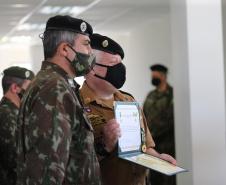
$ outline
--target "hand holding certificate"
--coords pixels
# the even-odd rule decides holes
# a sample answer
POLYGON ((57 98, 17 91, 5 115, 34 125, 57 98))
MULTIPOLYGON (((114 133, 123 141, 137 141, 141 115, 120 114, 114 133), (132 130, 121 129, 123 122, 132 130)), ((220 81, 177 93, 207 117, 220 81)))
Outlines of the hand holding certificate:
POLYGON ((114 102, 114 104, 115 118, 120 125, 122 136, 118 140, 118 157, 143 166, 148 168, 159 172, 169 176, 172 175, 179 173, 189 171, 185 169, 178 166, 175 166, 170 163, 166 161, 151 155, 142 152, 142 147, 143 149, 145 145, 142 146, 142 138, 143 140, 142 131, 140 125, 139 104, 136 102, 114 102))

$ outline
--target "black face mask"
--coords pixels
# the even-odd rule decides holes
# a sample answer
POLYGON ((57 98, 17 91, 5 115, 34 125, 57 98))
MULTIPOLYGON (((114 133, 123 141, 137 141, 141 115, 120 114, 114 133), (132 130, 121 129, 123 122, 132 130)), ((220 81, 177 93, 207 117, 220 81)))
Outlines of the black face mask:
POLYGON ((18 95, 21 100, 25 92, 25 90, 24 89, 20 87, 21 88, 21 92, 16 94, 18 95))
POLYGON ((101 76, 95 74, 94 76, 98 77, 99 78, 107 81, 112 84, 115 88, 120 89, 123 85, 125 83, 126 77, 126 67, 120 62, 119 64, 112 66, 108 66, 96 63, 96 65, 103 66, 101 67, 105 67, 107 68, 107 72, 105 77, 101 77, 101 76))
POLYGON ((153 78, 152 81, 151 81, 154 86, 158 86, 161 82, 162 81, 158 78, 153 78))

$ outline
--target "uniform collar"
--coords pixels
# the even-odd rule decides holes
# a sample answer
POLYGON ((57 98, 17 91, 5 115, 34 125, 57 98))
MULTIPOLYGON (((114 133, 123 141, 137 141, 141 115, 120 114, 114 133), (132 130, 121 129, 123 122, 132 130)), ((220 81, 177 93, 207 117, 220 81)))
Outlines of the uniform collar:
POLYGON ((168 94, 172 91, 172 87, 168 84, 167 83, 167 87, 165 91, 161 91, 160 93, 157 89, 155 91, 159 94, 168 94))
POLYGON ((8 104, 11 108, 15 109, 19 109, 11 100, 4 96, 3 96, 1 100, 1 104, 8 104))
MULTIPOLYGON (((98 98, 92 90, 87 84, 86 81, 83 84, 82 89, 81 87, 80 92, 82 98, 82 102, 83 104, 87 104, 93 102, 97 102, 95 103, 102 105, 103 107, 103 102, 98 98)), ((116 91, 116 93, 114 93, 114 100, 117 101, 128 101, 124 95, 119 91, 116 91)))
POLYGON ((70 75, 59 66, 57 64, 47 61, 43 61, 42 63, 41 70, 52 70, 56 72, 65 79, 66 79, 66 80, 70 86, 71 87, 76 90, 78 90, 80 87, 79 83, 78 85, 77 83, 70 75))
POLYGON ((81 90, 80 88, 80 93, 82 98, 82 102, 83 104, 87 104, 91 102, 95 101, 99 104, 101 104, 101 102, 97 97, 90 87, 87 85, 86 80, 83 84, 81 90))

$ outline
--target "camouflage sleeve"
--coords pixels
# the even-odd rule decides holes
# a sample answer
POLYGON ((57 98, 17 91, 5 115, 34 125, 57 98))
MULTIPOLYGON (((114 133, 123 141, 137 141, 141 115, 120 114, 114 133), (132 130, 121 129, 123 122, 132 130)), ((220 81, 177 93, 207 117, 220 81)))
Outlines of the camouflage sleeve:
POLYGON ((31 94, 28 99, 31 99, 30 103, 24 108, 27 110, 31 110, 31 113, 27 112, 28 115, 25 121, 25 126, 24 128, 25 134, 26 162, 26 167, 27 171, 26 174, 27 184, 61 184, 64 179, 65 169, 68 162, 69 154, 69 150, 71 139, 71 132, 73 125, 72 119, 75 113, 73 102, 74 102, 73 97, 71 93, 65 84, 60 83, 56 84, 56 86, 49 83, 46 87, 38 91, 37 94, 31 94))
POLYGON ((7 112, 1 111, 0 120, 1 125, 0 134, 0 182, 3 184, 15 184, 16 180, 16 144, 15 140, 16 122, 16 118, 18 117, 7 112))

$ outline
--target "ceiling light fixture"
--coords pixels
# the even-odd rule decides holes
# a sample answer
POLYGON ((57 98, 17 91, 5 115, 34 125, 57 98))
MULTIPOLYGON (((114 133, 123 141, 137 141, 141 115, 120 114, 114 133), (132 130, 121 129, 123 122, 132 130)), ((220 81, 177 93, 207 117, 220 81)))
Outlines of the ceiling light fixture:
POLYGON ((10 37, 9 40, 10 42, 15 43, 27 43, 31 41, 31 36, 12 36, 14 37, 10 37))
POLYGON ((16 8, 24 8, 29 7, 29 4, 14 4, 12 5, 11 6, 11 7, 16 8))

